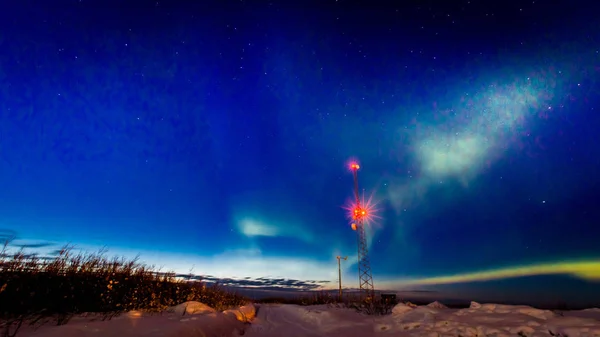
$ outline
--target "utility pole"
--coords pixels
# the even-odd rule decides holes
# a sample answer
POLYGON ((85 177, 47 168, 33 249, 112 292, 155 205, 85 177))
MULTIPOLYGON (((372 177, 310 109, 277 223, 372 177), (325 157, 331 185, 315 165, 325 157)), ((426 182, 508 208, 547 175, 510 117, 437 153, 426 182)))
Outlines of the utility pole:
POLYGON ((347 260, 348 256, 343 257, 339 256, 336 256, 336 257, 338 261, 338 265, 339 283, 339 300, 342 301, 342 285, 341 268, 341 259, 346 260, 347 260))

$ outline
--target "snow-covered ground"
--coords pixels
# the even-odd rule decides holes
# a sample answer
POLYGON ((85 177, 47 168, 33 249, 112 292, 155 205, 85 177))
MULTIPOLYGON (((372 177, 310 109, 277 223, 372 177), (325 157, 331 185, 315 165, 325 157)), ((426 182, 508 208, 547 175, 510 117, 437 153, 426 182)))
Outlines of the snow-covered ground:
POLYGON ((310 336, 346 336, 461 336, 465 337, 502 336, 551 336, 551 331, 555 336, 584 337, 600 336, 600 309, 565 312, 562 316, 546 310, 541 310, 526 306, 513 306, 493 304, 480 304, 473 302, 469 309, 449 309, 435 302, 427 306, 409 306, 401 303, 394 308, 392 315, 384 316, 370 316, 362 315, 347 309, 331 308, 324 306, 304 307, 289 305, 263 305, 248 332, 247 336, 287 336, 291 337, 310 336))
POLYGON ((135 311, 104 321, 99 317, 90 316, 73 318, 67 325, 58 326, 44 325, 35 330, 28 326, 24 326, 18 333, 16 337, 126 337, 140 336, 155 337, 207 337, 238 336, 249 326, 244 322, 254 318, 255 307, 250 305, 234 310, 219 312, 199 302, 187 302, 172 308, 166 312, 159 314, 147 314, 135 311))
POLYGON ((559 314, 526 306, 516 306, 472 303, 469 309, 449 309, 436 302, 427 306, 397 305, 390 316, 367 316, 350 309, 325 306, 307 306, 268 304, 260 305, 256 316, 252 305, 240 309, 221 313, 196 302, 180 305, 161 315, 149 315, 133 312, 108 321, 98 321, 90 322, 88 318, 81 317, 74 319, 67 325, 58 327, 44 326, 35 331, 26 328, 17 335, 25 337, 42 336, 46 337, 121 336, 215 337, 244 335, 251 337, 326 337, 411 336, 452 336, 456 337, 511 336, 541 336, 600 337, 600 309, 569 311, 559 314), (251 323, 240 322, 250 319, 251 323))

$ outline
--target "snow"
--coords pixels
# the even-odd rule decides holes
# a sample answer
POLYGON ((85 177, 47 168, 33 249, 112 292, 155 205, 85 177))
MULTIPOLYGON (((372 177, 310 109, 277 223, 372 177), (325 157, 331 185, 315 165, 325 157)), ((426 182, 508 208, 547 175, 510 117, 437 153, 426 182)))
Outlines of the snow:
POLYGON ((514 306, 494 304, 480 304, 473 301, 469 309, 449 309, 439 302, 434 302, 426 306, 415 306, 411 304, 399 304, 394 307, 391 316, 366 316, 347 309, 331 308, 324 306, 305 307, 289 305, 273 305, 261 306, 257 317, 248 331, 247 336, 273 337, 278 336, 341 336, 460 336, 467 337, 498 336, 550 336, 550 332, 572 337, 587 337, 600 336, 600 310, 596 309, 566 312, 561 316, 550 311, 537 309, 526 306, 514 306))
POLYGON ((214 313, 217 311, 205 304, 198 302, 194 301, 190 301, 177 305, 173 307, 168 311, 175 314, 183 316, 185 314, 191 314, 189 315, 199 314, 214 313))
POLYGON ((135 336, 164 337, 237 336, 246 329, 246 324, 237 317, 241 317, 245 320, 255 318, 255 308, 252 304, 233 310, 219 312, 202 303, 191 301, 173 307, 160 314, 151 314, 135 311, 107 320, 103 321, 98 316, 96 320, 89 319, 94 315, 89 315, 72 319, 68 324, 61 326, 44 325, 35 331, 29 327, 24 327, 18 332, 17 337, 84 337, 93 336, 97 337, 114 336, 131 337, 135 336))
POLYGON ((427 305, 427 307, 433 308, 436 309, 446 309, 447 307, 443 304, 437 301, 436 301, 427 305))
POLYGON ((35 331, 27 327, 21 330, 17 336, 30 337, 38 336, 51 337, 118 336, 128 337, 141 336, 190 337, 197 336, 215 337, 244 335, 251 337, 326 337, 411 336, 459 337, 508 336, 552 336, 587 337, 600 336, 600 309, 589 309, 577 311, 554 312, 520 305, 480 304, 473 301, 468 309, 450 309, 437 302, 424 306, 416 306, 412 304, 399 304, 393 308, 392 314, 385 316, 368 316, 346 308, 322 305, 318 306, 304 306, 280 304, 262 304, 256 310, 253 304, 236 309, 219 312, 199 302, 185 302, 161 314, 152 315, 139 312, 130 312, 108 321, 90 321, 90 317, 77 317, 64 326, 43 326, 35 331))

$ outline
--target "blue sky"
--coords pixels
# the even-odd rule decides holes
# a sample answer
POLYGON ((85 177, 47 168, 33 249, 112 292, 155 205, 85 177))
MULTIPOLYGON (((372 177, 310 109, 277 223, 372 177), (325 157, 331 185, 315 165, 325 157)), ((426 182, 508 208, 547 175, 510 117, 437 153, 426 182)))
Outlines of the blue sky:
POLYGON ((590 281, 599 260, 596 199, 600 191, 597 102, 598 98, 599 41, 591 32, 598 21, 584 20, 586 13, 563 2, 553 5, 517 3, 500 7, 474 4, 421 6, 410 2, 400 7, 380 4, 367 11, 350 2, 323 2, 300 7, 243 2, 202 8, 179 2, 133 2, 120 8, 113 3, 58 1, 53 4, 31 1, 3 11, 0 46, 0 229, 18 235, 15 244, 51 243, 36 250, 45 255, 68 241, 87 251, 107 246, 113 254, 133 256, 166 269, 222 277, 336 281, 336 255, 349 255, 343 278, 355 280, 356 239, 342 208, 352 196, 352 176, 346 167, 350 157, 359 159, 361 189, 378 202, 380 220, 368 229, 375 286, 391 288, 437 286, 491 278, 563 274, 590 281))

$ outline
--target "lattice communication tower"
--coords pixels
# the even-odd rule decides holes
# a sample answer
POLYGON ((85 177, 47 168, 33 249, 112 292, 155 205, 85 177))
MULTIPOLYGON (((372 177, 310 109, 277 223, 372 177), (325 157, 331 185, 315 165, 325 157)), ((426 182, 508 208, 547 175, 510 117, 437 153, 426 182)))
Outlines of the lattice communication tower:
POLYGON ((358 163, 351 163, 350 168, 353 174, 354 182, 354 190, 355 204, 352 210, 352 218, 353 222, 352 227, 357 233, 358 245, 358 261, 359 287, 361 294, 368 299, 374 299, 374 287, 368 251, 367 239, 365 227, 366 219, 369 215, 368 210, 361 202, 359 194, 358 173, 360 167, 358 163))

